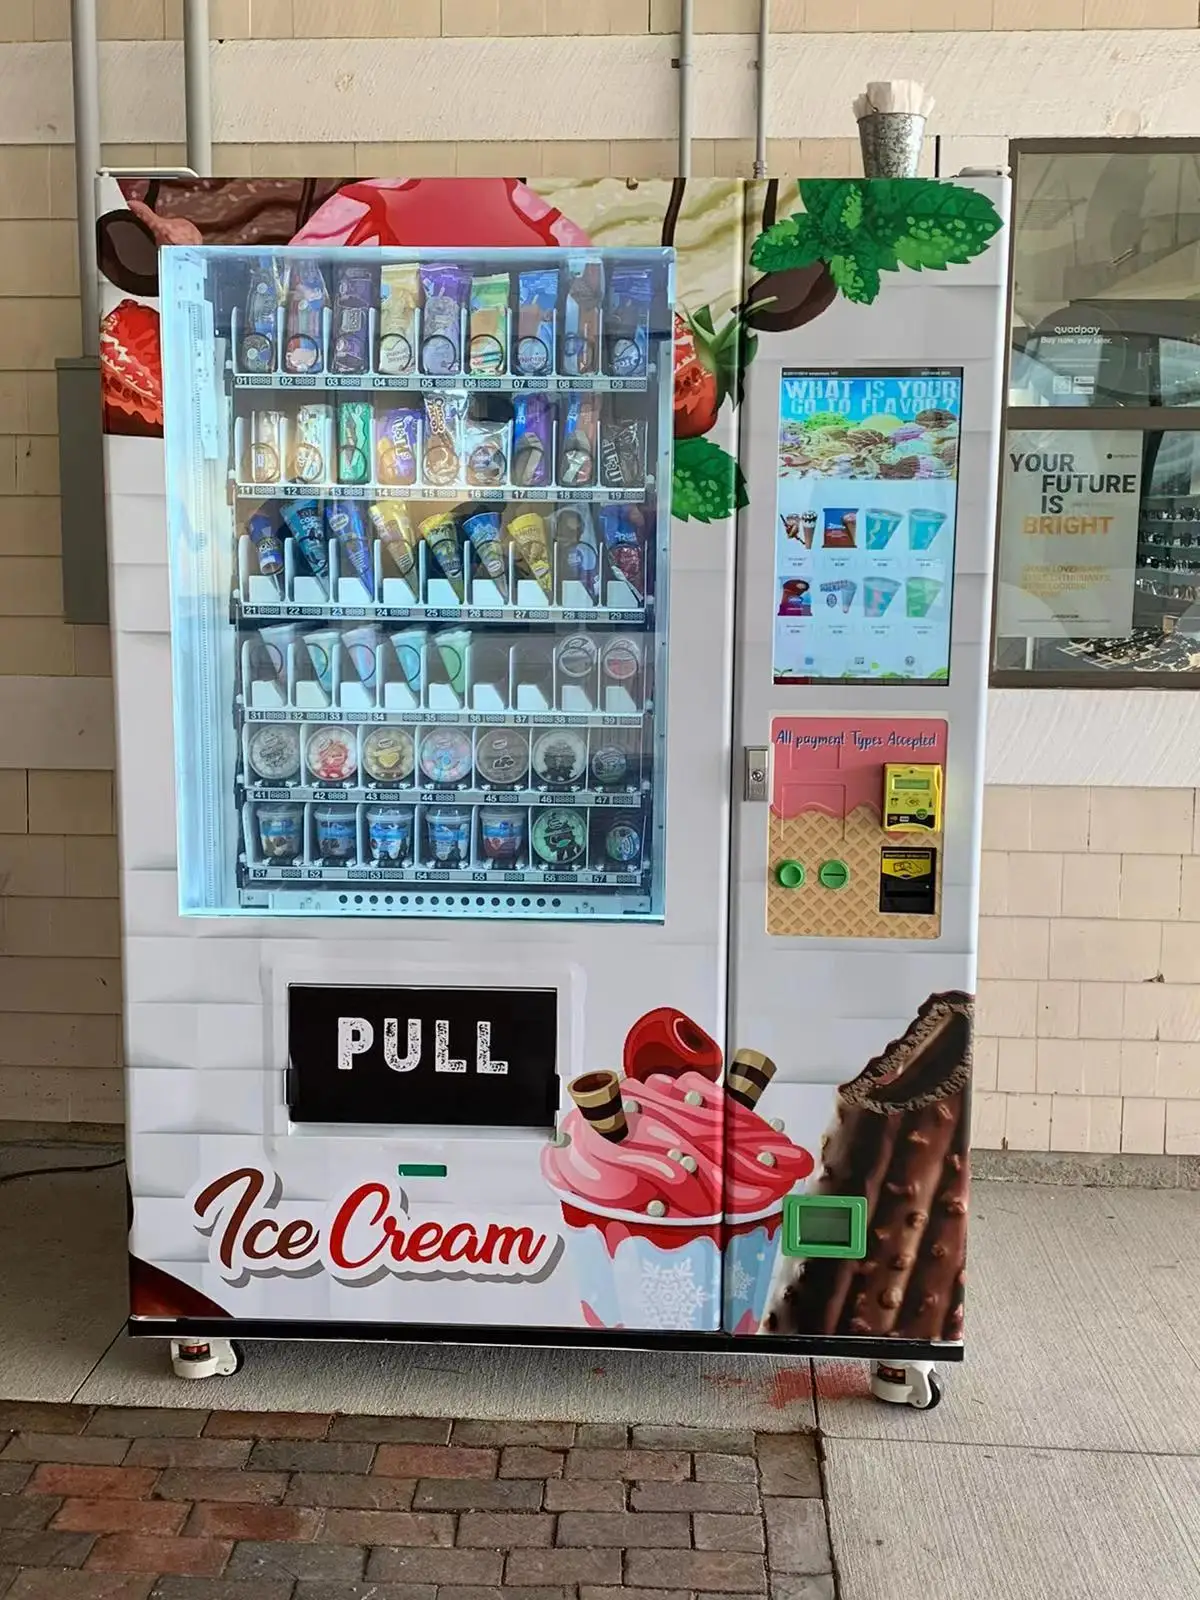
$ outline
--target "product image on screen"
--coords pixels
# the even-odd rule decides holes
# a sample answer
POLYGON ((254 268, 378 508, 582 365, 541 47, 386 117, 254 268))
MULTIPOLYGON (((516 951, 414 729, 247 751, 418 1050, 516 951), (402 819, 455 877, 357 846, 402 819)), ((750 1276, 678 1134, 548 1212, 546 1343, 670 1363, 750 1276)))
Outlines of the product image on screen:
POLYGON ((773 677, 776 684, 859 681, 945 683, 949 676, 949 650, 963 372, 952 368, 784 369, 780 379, 773 611, 773 677))

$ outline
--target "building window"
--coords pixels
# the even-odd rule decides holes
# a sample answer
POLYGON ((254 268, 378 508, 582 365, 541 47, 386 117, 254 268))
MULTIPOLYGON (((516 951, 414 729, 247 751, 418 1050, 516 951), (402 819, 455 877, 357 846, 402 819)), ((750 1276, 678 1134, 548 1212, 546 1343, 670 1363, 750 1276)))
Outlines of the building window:
POLYGON ((1200 686, 1200 141, 1018 141, 1013 147, 1011 331, 1001 480, 992 682, 1024 686, 1200 686))

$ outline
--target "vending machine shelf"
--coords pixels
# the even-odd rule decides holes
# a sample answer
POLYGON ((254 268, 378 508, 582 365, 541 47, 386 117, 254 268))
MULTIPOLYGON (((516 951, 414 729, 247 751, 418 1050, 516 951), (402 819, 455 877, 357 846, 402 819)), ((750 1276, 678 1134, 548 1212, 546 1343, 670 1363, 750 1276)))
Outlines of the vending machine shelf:
POLYGON ((464 724, 479 726, 553 727, 558 726, 609 728, 640 728, 654 709, 648 704, 643 710, 627 713, 579 712, 516 712, 512 711, 478 712, 457 709, 399 711, 387 709, 352 710, 327 707, 319 709, 244 709, 243 716, 247 722, 268 722, 281 723, 299 721, 319 723, 388 724, 410 726, 432 722, 464 724))
POLYGON ((466 374, 442 375, 392 375, 375 373, 351 375, 325 373, 311 375, 282 373, 256 374, 239 373, 229 369, 233 386, 238 389, 277 390, 384 391, 418 393, 445 391, 473 393, 522 393, 526 392, 571 393, 645 393, 654 381, 655 371, 652 365, 647 376, 624 378, 602 374, 573 376, 478 376, 466 374))
POLYGON ((648 478, 645 484, 633 487, 596 486, 577 488, 567 486, 507 487, 456 485, 417 485, 399 486, 348 484, 333 482, 256 482, 236 481, 234 487, 237 499, 363 500, 374 501, 389 499, 448 502, 564 502, 641 504, 653 494, 654 482, 648 478))
POLYGON ((309 619, 316 621, 361 620, 420 622, 452 621, 519 624, 546 627, 574 624, 638 628, 646 626, 653 599, 648 598, 646 610, 615 609, 599 606, 585 610, 548 605, 544 607, 413 606, 270 603, 247 602, 234 595, 235 616, 248 622, 309 619))

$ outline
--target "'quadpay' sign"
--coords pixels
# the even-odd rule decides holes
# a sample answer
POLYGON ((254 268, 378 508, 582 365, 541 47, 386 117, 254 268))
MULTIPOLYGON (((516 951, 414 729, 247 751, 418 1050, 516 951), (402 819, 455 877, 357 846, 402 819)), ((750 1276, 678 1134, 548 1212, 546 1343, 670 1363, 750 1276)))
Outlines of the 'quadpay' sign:
POLYGON ((997 625, 1000 637, 1122 637, 1131 632, 1141 474, 1141 435, 1129 431, 1039 431, 1010 432, 1005 451, 997 625))

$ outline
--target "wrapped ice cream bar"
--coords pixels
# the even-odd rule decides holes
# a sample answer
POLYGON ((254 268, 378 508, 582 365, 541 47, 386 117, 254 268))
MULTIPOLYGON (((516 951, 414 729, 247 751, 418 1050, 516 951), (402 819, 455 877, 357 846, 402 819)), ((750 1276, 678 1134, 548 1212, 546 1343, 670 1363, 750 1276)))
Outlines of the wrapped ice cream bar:
POLYGON ((413 403, 380 410, 375 417, 376 476, 381 484, 401 487, 413 485, 416 481, 421 428, 421 412, 413 403))
POLYGON ((249 420, 244 472, 246 481, 256 484, 273 484, 281 481, 287 438, 287 419, 284 413, 275 409, 263 408, 254 411, 249 420))
POLYGON ((329 301, 328 290, 320 264, 312 260, 293 262, 290 275, 286 308, 284 362, 285 371, 294 374, 314 374, 324 369, 324 313, 329 301))
POLYGON ((601 1070, 587 1073, 572 1080, 568 1085, 568 1092, 591 1128, 613 1143, 619 1143, 628 1135, 628 1126, 622 1100, 620 1081, 614 1072, 601 1070))
POLYGON ((731 1063, 727 1075, 726 1089, 727 1095, 750 1110, 754 1110, 762 1093, 776 1072, 776 1065, 769 1057, 751 1049, 738 1049, 731 1063))
POLYGON ((239 371, 259 374, 275 372, 277 365, 277 312, 282 300, 281 285, 272 258, 264 257, 255 261, 251 266, 243 324, 241 328, 238 350, 239 371))
POLYGON ((550 402, 541 394, 516 394, 513 399, 513 445, 512 480, 519 487, 543 487, 550 484, 553 455, 553 412, 550 402))
POLYGON ((510 275, 503 273, 472 279, 470 294, 469 371, 474 374, 486 375, 503 374, 506 370, 509 339, 509 313, 510 275))
POLYGON ((337 453, 337 479, 339 483, 354 485, 366 483, 370 479, 372 435, 372 411, 369 401, 343 400, 338 404, 337 415, 338 448, 337 453))
POLYGON ((627 508, 621 505, 606 505, 600 509, 601 534, 607 560, 614 576, 628 585, 640 601, 644 598, 645 588, 644 560, 641 536, 627 508))
POLYGON ((605 324, 605 367, 610 375, 625 378, 644 376, 648 370, 650 309, 652 296, 652 284, 650 270, 638 268, 615 268, 611 274, 605 324))
POLYGON ((269 514, 260 511, 252 514, 248 520, 246 530, 254 546, 261 575, 272 580, 276 590, 282 597, 283 591, 282 573, 284 565, 282 539, 273 519, 269 514))
POLYGON ((514 368, 519 374, 536 376, 553 374, 558 296, 558 276, 555 270, 538 269, 519 274, 516 343, 514 353, 514 368))
POLYGON ((368 515, 385 553, 401 578, 405 580, 414 596, 418 593, 418 573, 416 567, 417 533, 407 506, 400 502, 390 500, 369 504, 368 515))
POLYGON ((308 571, 327 598, 329 591, 328 583, 329 571, 327 537, 320 506, 316 501, 297 501, 284 504, 282 516, 294 540, 295 549, 308 571))
POLYGON ((384 264, 380 270, 380 300, 378 370, 386 375, 403 375, 414 371, 416 365, 418 309, 420 296, 419 269, 416 263, 384 264))
POLYGON ((606 418, 602 431, 601 462, 601 481, 607 488, 638 488, 645 484, 646 472, 646 423, 644 418, 612 416, 606 418))
POLYGON ((375 599, 375 585, 371 547, 361 503, 357 501, 337 501, 329 503, 326 515, 329 532, 336 538, 339 549, 354 576, 361 582, 371 600, 375 599))
POLYGON ((459 480, 461 464, 461 442, 464 396, 442 392, 424 396, 425 426, 423 454, 424 479, 430 485, 453 485, 459 480))
POLYGON ((563 373, 568 376, 594 375, 599 371, 601 327, 601 308, 604 291, 604 272, 602 260, 595 258, 586 258, 567 264, 561 347, 561 364, 563 373))
POLYGON ((454 265, 439 263, 424 265, 419 272, 424 302, 422 316, 421 368, 423 372, 433 375, 455 374, 462 370, 464 312, 470 279, 466 269, 454 265))
POLYGON ((288 466, 289 481, 301 484, 314 484, 332 481, 334 456, 334 419, 332 406, 324 401, 300 405, 291 432, 288 466))
POLYGON ((545 520, 535 512, 525 512, 512 519, 508 525, 508 533, 513 540, 524 566, 537 583, 548 599, 553 600, 553 573, 550 561, 545 520))
POLYGON ((458 525, 454 516, 448 513, 439 513, 425 519, 420 525, 420 531, 434 559, 436 569, 450 584, 460 604, 463 598, 463 569, 458 525))
POLYGON ((595 524, 590 507, 573 505, 560 508, 554 519, 554 535, 560 554, 560 569, 568 579, 581 584, 593 602, 599 602, 600 555, 595 524))
POLYGON ((496 585, 503 600, 507 602, 508 594, 505 553, 502 537, 500 512, 483 511, 471 516, 464 522, 463 527, 487 575, 496 585))
POLYGON ((596 481, 598 445, 599 401, 595 394, 573 393, 568 398, 562 412, 558 474, 558 481, 562 486, 579 487, 591 485, 596 481))
POLYGON ((374 297, 374 275, 370 268, 357 265, 348 265, 338 268, 335 287, 330 370, 338 374, 362 374, 368 370, 370 351, 369 310, 374 297))
POLYGON ((466 465, 466 483, 474 487, 497 487, 507 483, 510 436, 510 427, 508 423, 468 419, 463 428, 463 453, 466 465))

